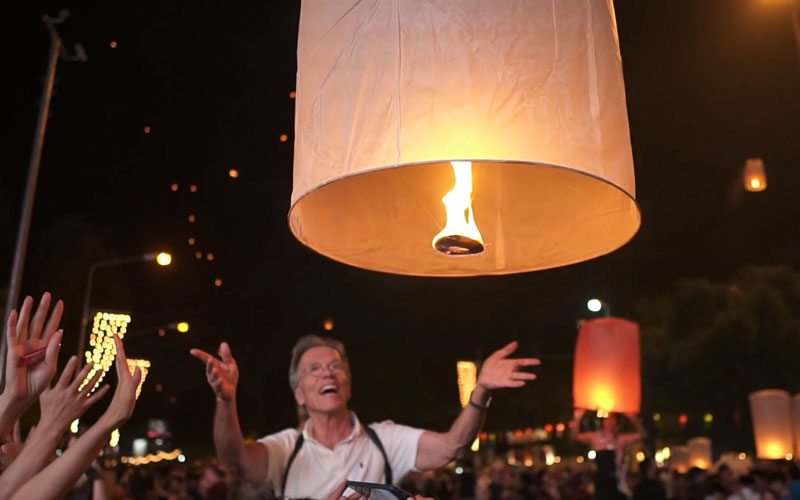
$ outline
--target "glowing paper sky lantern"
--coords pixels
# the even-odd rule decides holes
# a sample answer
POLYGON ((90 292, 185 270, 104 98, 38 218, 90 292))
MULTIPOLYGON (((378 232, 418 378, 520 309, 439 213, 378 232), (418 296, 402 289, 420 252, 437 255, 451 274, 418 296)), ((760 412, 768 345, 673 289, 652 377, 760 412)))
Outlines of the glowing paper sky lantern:
POLYGON ((583 322, 579 331, 576 345, 573 384, 573 403, 575 407, 606 412, 639 412, 641 399, 640 351, 638 324, 618 318, 600 318, 583 322))
POLYGON ((576 2, 475 0, 455 2, 442 0, 389 2, 385 1, 328 0, 302 2, 299 28, 294 173, 289 224, 297 239, 321 254, 350 265, 393 273, 432 276, 460 276, 513 273, 566 265, 606 254, 626 243, 638 229, 641 217, 634 198, 635 188, 622 70, 613 5, 610 0, 576 2))
POLYGON ((743 179, 745 188, 747 191, 756 192, 765 190, 767 187, 767 180, 763 160, 759 158, 748 158, 745 162, 743 179))
POLYGON ((793 441, 791 407, 791 397, 787 391, 776 389, 764 389, 750 394, 749 399, 754 430, 757 457, 765 459, 783 459, 793 452, 793 441))
POLYGON ((690 466, 706 470, 710 469, 713 463, 712 458, 712 449, 711 440, 706 437, 696 437, 688 440, 687 445, 689 453, 689 462, 690 466))
POLYGON ((688 446, 675 446, 671 449, 670 468, 682 473, 687 472, 690 467, 690 452, 688 446))

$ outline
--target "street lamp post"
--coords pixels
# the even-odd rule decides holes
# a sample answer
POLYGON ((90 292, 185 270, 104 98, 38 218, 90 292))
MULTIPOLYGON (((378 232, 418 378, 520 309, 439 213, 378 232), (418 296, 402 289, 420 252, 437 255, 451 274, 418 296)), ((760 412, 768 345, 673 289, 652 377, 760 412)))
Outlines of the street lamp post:
POLYGON ((110 267, 129 263, 138 262, 156 261, 160 265, 165 266, 171 264, 171 256, 166 253, 162 252, 160 253, 149 253, 141 255, 98 262, 92 264, 89 269, 86 291, 84 298, 78 344, 77 355, 80 359, 83 355, 83 351, 85 346, 85 337, 87 334, 88 322, 91 294, 93 284, 94 274, 97 269, 103 267, 110 267))

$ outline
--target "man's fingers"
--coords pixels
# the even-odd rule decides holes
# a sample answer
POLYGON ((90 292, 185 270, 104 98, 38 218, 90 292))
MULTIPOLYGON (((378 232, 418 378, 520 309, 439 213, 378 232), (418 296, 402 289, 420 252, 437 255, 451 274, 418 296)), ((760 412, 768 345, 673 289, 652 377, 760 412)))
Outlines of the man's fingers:
POLYGON ((16 346, 18 341, 17 336, 17 329, 18 313, 15 308, 10 313, 7 320, 6 327, 6 332, 7 342, 9 346, 9 354, 11 351, 11 346, 16 346))
POLYGON ((23 344, 27 342, 28 338, 28 325, 30 314, 32 307, 33 299, 29 296, 24 299, 19 315, 16 328, 18 337, 18 342, 23 344))
POLYGON ((535 374, 526 372, 513 372, 511 375, 511 379, 514 380, 534 380, 538 377, 535 374))
POLYGON ((517 388, 525 386, 525 381, 521 381, 513 380, 509 382, 508 387, 515 388, 517 388))
POLYGON ((18 442, 22 442, 21 431, 21 426, 20 421, 21 420, 17 419, 14 425, 12 433, 12 437, 13 441, 18 442))
POLYGON ((214 357, 208 353, 200 349, 194 348, 190 350, 190 354, 201 361, 206 364, 208 363, 209 359, 214 359, 214 357))
POLYGON ((517 365, 520 366, 537 366, 541 364, 541 361, 537 358, 521 358, 516 360, 517 365))
POLYGON ((73 355, 69 359, 63 370, 61 375, 56 385, 58 387, 66 387, 70 385, 72 381, 72 377, 78 362, 78 357, 73 355))
POLYGON ((47 341, 57 331, 63 312, 64 308, 63 301, 59 300, 56 304, 44 328, 42 335, 42 340, 47 341))
POLYGON ((108 393, 110 389, 110 386, 106 384, 101 387, 92 394, 85 398, 84 405, 87 409, 96 403, 100 399, 108 393))
POLYGON ((513 341, 491 355, 493 357, 506 358, 516 350, 518 346, 518 341, 513 341))
MULTIPOLYGON (((99 382, 102 378, 104 374, 102 370, 98 370, 83 388, 83 389, 79 391, 80 396, 85 397, 89 396, 92 392, 97 386, 99 382)), ((88 374, 90 370, 86 370, 87 367, 91 368, 91 365, 86 365, 81 371, 77 379, 77 386, 79 387, 81 382, 80 381, 84 380, 88 374)))
POLYGON ((61 340, 63 335, 63 331, 59 329, 49 340, 46 351, 45 356, 45 363, 52 368, 54 374, 57 366, 58 355, 60 350, 61 344, 61 340))
POLYGON ((30 340, 37 340, 41 335, 42 329, 50 306, 51 298, 49 292, 44 292, 30 324, 29 337, 30 340))
POLYGON ((220 345, 219 352, 221 359, 226 363, 235 363, 235 359, 233 357, 229 346, 227 342, 222 342, 220 345))
POLYGON ((142 374, 141 368, 137 366, 134 371, 133 378, 132 376, 132 381, 134 388, 138 387, 139 384, 141 380, 142 374))
POLYGON ((330 500, 339 500, 342 496, 344 492, 347 487, 346 482, 346 480, 343 480, 337 487, 334 491, 328 498, 330 500))

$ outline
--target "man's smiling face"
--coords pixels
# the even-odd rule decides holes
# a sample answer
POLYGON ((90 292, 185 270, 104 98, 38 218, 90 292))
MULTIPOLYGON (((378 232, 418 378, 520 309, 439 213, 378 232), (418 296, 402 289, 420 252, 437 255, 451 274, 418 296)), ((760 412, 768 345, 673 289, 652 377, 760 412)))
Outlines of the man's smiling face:
POLYGON ((302 356, 298 364, 299 385, 294 392, 297 403, 305 406, 311 412, 334 412, 346 407, 351 395, 351 384, 349 368, 337 350, 331 347, 319 346, 308 349, 302 356))

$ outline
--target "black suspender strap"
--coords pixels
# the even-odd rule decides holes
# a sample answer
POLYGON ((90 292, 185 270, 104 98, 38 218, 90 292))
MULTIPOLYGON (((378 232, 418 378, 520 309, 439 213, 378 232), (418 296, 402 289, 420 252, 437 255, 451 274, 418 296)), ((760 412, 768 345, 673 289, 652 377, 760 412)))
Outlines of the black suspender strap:
POLYGON ((292 464, 296 457, 298 453, 302 447, 304 440, 304 436, 302 432, 300 432, 294 448, 292 453, 289 458, 284 472, 282 485, 281 490, 281 497, 286 499, 286 487, 290 469, 292 464))
MULTIPOLYGON (((385 450, 376 432, 370 426, 364 426, 363 428, 369 439, 373 442, 380 452, 383 457, 385 464, 384 473, 385 471, 385 484, 392 484, 392 470, 385 450)), ((292 464, 303 445, 304 441, 304 436, 302 432, 299 435, 292 453, 289 458, 284 472, 281 493, 282 497, 286 498, 286 487, 290 469, 292 464)))
POLYGON ((370 439, 376 446, 379 450, 384 459, 385 465, 385 483, 391 485, 392 483, 392 472, 390 464, 385 450, 379 438, 376 433, 372 428, 368 426, 364 426, 364 430, 370 439))

